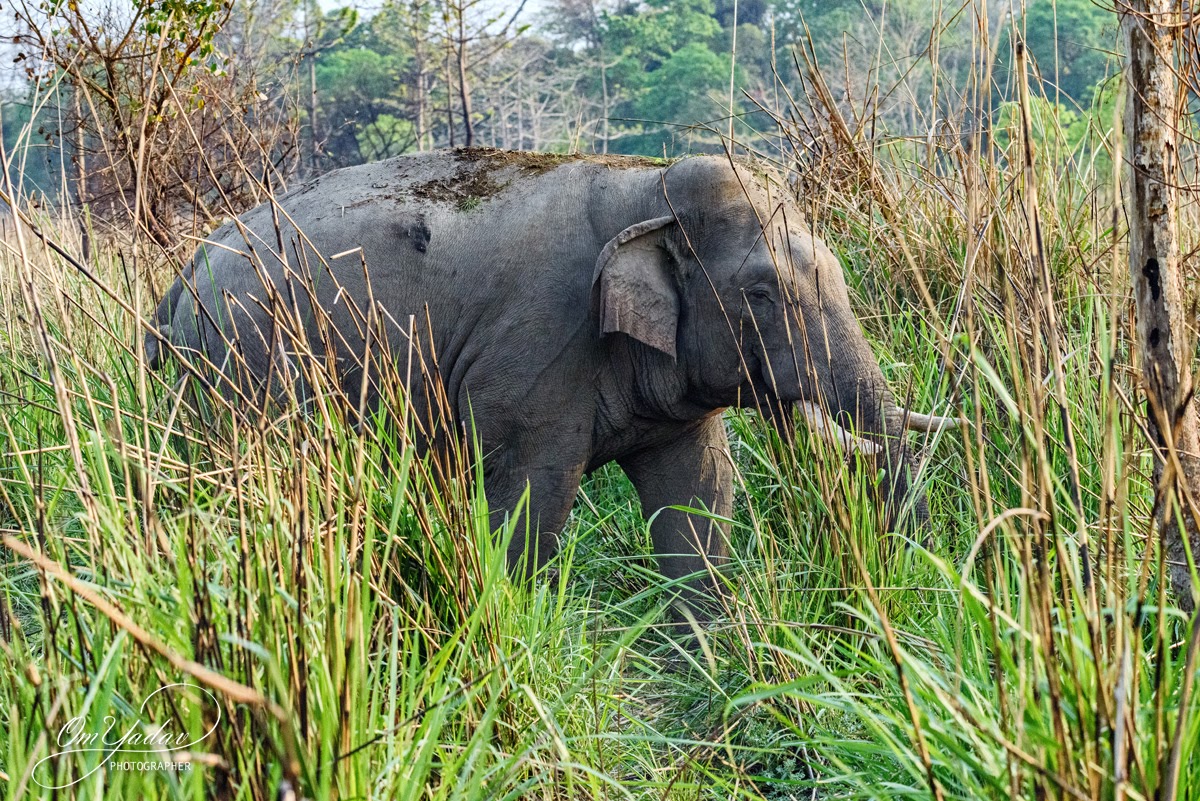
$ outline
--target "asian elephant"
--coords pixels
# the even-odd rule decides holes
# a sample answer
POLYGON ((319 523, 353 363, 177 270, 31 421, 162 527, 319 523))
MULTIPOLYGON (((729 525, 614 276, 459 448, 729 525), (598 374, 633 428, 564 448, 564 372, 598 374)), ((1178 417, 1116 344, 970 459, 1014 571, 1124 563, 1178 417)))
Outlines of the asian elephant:
MULTIPOLYGON (((707 566, 725 560, 727 526, 713 520, 732 514, 732 467, 721 411, 730 406, 756 406, 782 423, 796 406, 820 432, 878 456, 885 477, 882 489, 892 522, 903 508, 915 523, 927 517, 925 498, 911 490, 904 428, 931 429, 947 421, 899 409, 850 307, 840 263, 808 229, 786 187, 748 166, 723 157, 692 157, 669 163, 625 157, 558 156, 475 149, 417 154, 331 172, 241 216, 212 234, 164 297, 145 345, 151 367, 172 355, 208 365, 233 386, 273 394, 289 384, 304 391, 302 361, 331 363, 348 398, 378 399, 378 375, 365 351, 404 361, 419 348, 434 367, 457 425, 472 420, 483 457, 485 492, 492 510, 512 511, 529 484, 529 539, 513 538, 509 564, 542 565, 552 554, 584 474, 616 460, 632 480, 648 517, 661 573, 672 579, 692 575, 691 591, 710 587, 707 566), (309 341, 281 335, 280 314, 287 316, 309 341), (368 345, 370 310, 386 331, 368 345), (707 508, 714 516, 696 516, 669 507, 707 508)), ((428 390, 410 388, 414 409, 429 404, 428 390)))

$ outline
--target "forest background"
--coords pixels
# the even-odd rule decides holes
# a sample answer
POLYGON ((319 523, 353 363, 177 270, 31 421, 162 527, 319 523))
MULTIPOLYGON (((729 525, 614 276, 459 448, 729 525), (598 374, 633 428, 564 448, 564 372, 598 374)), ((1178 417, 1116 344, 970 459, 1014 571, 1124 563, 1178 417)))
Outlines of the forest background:
POLYGON ((721 150, 723 137, 782 161, 794 156, 802 164, 818 137, 784 142, 771 112, 804 92, 796 44, 811 41, 813 63, 827 67, 831 89, 892 136, 922 139, 955 130, 967 138, 980 121, 967 120, 969 76, 990 69, 996 89, 991 99, 999 129, 1015 113, 1009 28, 1022 31, 1041 90, 1040 111, 1051 113, 1073 151, 1095 120, 1109 127, 1115 91, 1104 91, 1115 64, 1116 15, 1089 0, 993 4, 983 10, 997 36, 991 53, 974 52, 970 28, 974 15, 923 0, 617 0, 558 0, 494 3, 487 0, 423 0, 331 8, 311 0, 274 0, 230 4, 166 0, 155 3, 18 4, 6 23, 14 59, 2 111, 5 151, 25 154, 18 168, 25 192, 70 200, 105 217, 130 207, 135 174, 143 173, 142 221, 165 244, 183 221, 212 223, 259 200, 253 187, 269 172, 278 185, 340 167, 421 150, 474 144, 511 149, 674 156, 721 150), (157 33, 180 44, 169 70, 151 65, 157 33), (153 151, 160 163, 139 170, 133 162, 138 149, 153 151), (199 144, 219 169, 202 171, 194 152, 199 144), (17 142, 30 119, 41 141, 17 142), (211 208, 215 195, 232 208, 211 208), (193 118, 180 125, 180 107, 193 118))

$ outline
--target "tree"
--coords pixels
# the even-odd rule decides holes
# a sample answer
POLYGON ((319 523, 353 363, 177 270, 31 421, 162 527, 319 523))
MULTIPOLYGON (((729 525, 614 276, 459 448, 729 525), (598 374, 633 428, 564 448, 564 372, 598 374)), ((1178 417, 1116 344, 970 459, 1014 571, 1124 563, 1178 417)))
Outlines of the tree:
POLYGON ((7 10, 14 15, 16 31, 11 37, 32 86, 58 86, 59 140, 70 143, 74 202, 88 205, 95 216, 143 231, 167 249, 181 245, 176 230, 198 215, 206 225, 260 201, 263 176, 288 176, 294 167, 295 148, 294 119, 278 76, 288 68, 285 61, 263 74, 256 64, 235 64, 223 50, 222 28, 233 20, 231 6, 200 0, 138 0, 129 6, 19 1, 7 10))
MULTIPOLYGON (((959 113, 958 100, 940 87, 966 85, 973 60, 971 29, 973 14, 952 12, 954 5, 918 0, 774 0, 776 37, 788 47, 776 57, 780 66, 792 64, 792 48, 804 49, 811 41, 818 67, 836 84, 847 119, 861 118, 868 103, 871 113, 864 115, 893 134, 927 134, 936 120, 952 118, 959 113), (928 46, 936 40, 934 51, 928 46)), ((786 78, 795 97, 804 94, 798 83, 801 77, 794 74, 786 78)), ((1006 3, 987 3, 987 13, 995 16, 1006 3)))
MULTIPOLYGON (((397 56, 386 56, 365 47, 349 47, 328 51, 322 58, 317 69, 317 84, 324 98, 324 115, 327 127, 324 156, 331 165, 340 166, 361 163, 369 157, 360 148, 360 137, 384 115, 399 119, 404 112, 399 80, 401 70, 397 56)), ((394 143, 387 148, 391 156, 416 144, 415 131, 410 125, 404 146, 394 143)), ((381 132, 377 129, 373 135, 377 142, 381 132)), ((371 153, 378 153, 371 145, 371 153)), ((395 125, 388 125, 395 132, 395 125)))
POLYGON ((6 97, 0 94, 0 121, 3 127, 4 152, 10 161, 12 185, 21 193, 36 198, 41 196, 57 198, 60 188, 59 164, 62 157, 61 144, 53 135, 54 117, 46 111, 53 109, 42 104, 44 99, 36 97, 31 91, 6 97))
MULTIPOLYGON (((1179 7, 1171 0, 1132 0, 1120 16, 1129 61, 1125 124, 1126 158, 1131 167, 1128 173, 1129 262, 1137 315, 1137 331, 1148 411, 1147 422, 1154 446, 1155 509, 1168 572, 1181 606, 1191 609, 1195 604, 1195 588, 1189 561, 1200 556, 1200 506, 1200 420, 1194 400, 1191 368, 1196 348, 1187 331, 1188 316, 1177 233, 1177 141, 1182 95, 1177 89, 1174 58, 1181 26, 1179 7)), ((1200 621, 1193 621, 1193 640, 1200 636, 1200 621)))
POLYGON ((303 46, 300 56, 307 65, 308 83, 309 170, 313 173, 318 172, 322 146, 321 138, 318 132, 318 60, 321 54, 338 46, 355 27, 358 20, 357 11, 347 7, 336 10, 324 16, 316 0, 307 0, 304 5, 303 46))
POLYGON ((408 54, 403 69, 403 82, 409 88, 407 117, 412 124, 417 150, 425 150, 433 147, 430 114, 435 62, 432 28, 433 6, 432 0, 412 0, 408 3, 389 3, 372 20, 371 30, 376 41, 387 52, 403 52, 408 54))
POLYGON ((581 65, 593 65, 591 82, 583 75, 582 88, 598 99, 598 119, 592 127, 599 140, 597 150, 607 154, 610 140, 610 112, 612 100, 608 71, 619 62, 609 60, 606 26, 602 22, 602 13, 599 0, 558 0, 547 12, 543 28, 549 35, 557 37, 561 52, 571 54, 568 60, 581 65))
POLYGON ((622 99, 613 105, 613 115, 622 118, 620 134, 613 137, 622 151, 658 156, 663 154, 664 146, 669 150, 674 128, 660 123, 695 124, 723 116, 722 106, 706 97, 709 90, 727 91, 729 59, 714 52, 714 46, 723 53, 722 31, 715 17, 712 0, 652 0, 643 10, 627 7, 615 13, 602 14, 603 37, 614 56, 613 68, 608 71, 609 91, 622 99))
MULTIPOLYGON (((453 62, 464 131, 464 146, 470 147, 474 144, 475 132, 470 81, 471 44, 485 40, 505 46, 509 32, 513 29, 524 8, 526 0, 521 0, 504 23, 503 19, 478 18, 483 9, 484 0, 443 0, 442 15, 447 52, 447 67, 453 62), (503 22, 502 27, 498 31, 488 32, 496 22, 503 22)), ((451 119, 451 144, 453 144, 453 124, 451 119)))
POLYGON ((365 161, 373 161, 399 155, 411 149, 416 142, 415 129, 411 122, 388 113, 381 113, 371 122, 357 132, 357 143, 359 152, 365 161))
POLYGON ((706 121, 723 115, 721 105, 711 95, 722 97, 727 88, 730 70, 730 58, 726 55, 718 55, 701 43, 691 42, 674 52, 656 69, 648 74, 643 85, 643 92, 636 104, 637 113, 644 119, 686 124, 706 121))

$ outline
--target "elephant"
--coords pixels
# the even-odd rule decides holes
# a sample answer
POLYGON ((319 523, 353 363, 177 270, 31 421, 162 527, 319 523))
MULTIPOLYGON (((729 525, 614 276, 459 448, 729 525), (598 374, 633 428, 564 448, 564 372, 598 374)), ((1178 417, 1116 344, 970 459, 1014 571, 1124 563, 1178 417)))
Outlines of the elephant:
MULTIPOLYGON (((255 391, 257 398, 307 390, 305 372, 316 360, 331 365, 347 397, 372 405, 381 396, 379 358, 430 363, 455 425, 471 422, 482 458, 485 496, 496 514, 514 513, 528 487, 527 515, 508 549, 509 562, 531 574, 551 559, 584 475, 615 460, 631 479, 647 518, 660 573, 691 599, 719 594, 733 500, 733 471, 722 411, 730 407, 756 407, 785 429, 797 409, 819 433, 881 460, 883 501, 893 526, 903 511, 915 526, 928 518, 925 496, 913 489, 904 429, 937 430, 947 419, 907 412, 894 399, 851 306, 840 262, 809 228, 788 188, 770 173, 726 156, 695 156, 672 161, 610 156, 564 156, 461 148, 409 155, 329 172, 250 211, 211 234, 166 293, 146 336, 145 349, 152 368, 172 357, 207 366, 226 393, 255 391), (384 334, 372 337, 363 322, 373 313, 384 334), (295 335, 281 336, 285 316, 295 335)), ((429 408, 433 389, 409 386, 413 408, 429 408)))

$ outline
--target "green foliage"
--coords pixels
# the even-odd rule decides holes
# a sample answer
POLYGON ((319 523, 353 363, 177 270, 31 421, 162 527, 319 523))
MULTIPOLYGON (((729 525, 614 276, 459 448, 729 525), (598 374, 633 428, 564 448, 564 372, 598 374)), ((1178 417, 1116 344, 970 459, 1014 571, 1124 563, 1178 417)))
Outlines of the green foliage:
MULTIPOLYGON (((1102 179, 1111 175, 1112 165, 1111 152, 1115 107, 1118 100, 1118 84, 1111 81, 1097 89, 1094 103, 1080 111, 1042 97, 1031 96, 1029 114, 1033 147, 1040 163, 1079 168, 1086 164, 1088 172, 1102 179)), ((1021 157, 1021 116, 1019 103, 1006 101, 998 109, 993 122, 993 137, 998 148, 1016 163, 1021 157)))
POLYGON ((31 96, 0 101, 0 120, 2 120, 4 152, 10 162, 11 178, 19 193, 26 196, 56 198, 60 190, 60 166, 63 155, 60 142, 54 135, 56 127, 51 111, 35 97, 31 96), (35 104, 40 113, 35 121, 35 104))
POLYGON ((336 109, 342 107, 353 109, 371 102, 374 98, 387 96, 394 87, 396 76, 394 65, 385 55, 363 47, 336 49, 321 58, 317 71, 318 86, 327 96, 327 101, 336 109))
POLYGON ((822 44, 828 42, 840 47, 840 41, 845 33, 853 30, 855 23, 871 13, 871 9, 858 0, 830 0, 815 3, 810 0, 775 0, 772 4, 780 31, 785 40, 794 43, 804 41, 806 28, 811 33, 814 41, 822 44))
MULTIPOLYGON (((1088 109, 1098 102, 1098 93, 1106 80, 1118 72, 1119 66, 1116 59, 1118 18, 1112 11, 1089 0, 1054 0, 1025 4, 1025 15, 1014 17, 1003 31, 997 54, 996 76, 1007 86, 1006 98, 1016 100, 1019 77, 1015 71, 1013 26, 1025 43, 1029 58, 1030 82, 1047 97, 1073 108, 1088 109)), ((1106 128, 1111 126, 1111 120, 1105 123, 1106 128)))
POLYGON ((725 117, 727 104, 715 99, 728 93, 730 62, 711 0, 686 0, 672 3, 660 2, 648 3, 643 11, 630 6, 616 13, 603 15, 601 25, 601 35, 608 51, 619 54, 609 73, 613 91, 626 98, 618 104, 617 115, 629 119, 620 127, 624 135, 620 147, 621 151, 654 156, 662 156, 665 143, 669 155, 676 151, 669 145, 674 129, 657 124, 692 125, 725 117))
MULTIPOLYGON (((1086 131, 1086 121, 1081 119, 1081 115, 1065 106, 1041 97, 1033 97, 1030 101, 1030 129, 1034 144, 1040 154, 1045 154, 1049 145, 1062 145, 1070 152, 1081 144, 1086 131)), ((1022 118, 1020 106, 1017 102, 1011 101, 1002 104, 998 111, 994 129, 997 144, 1006 149, 1015 142, 1019 142, 1021 136, 1022 118)))
POLYGON ((227 9, 224 0, 136 0, 132 5, 142 16, 142 28, 153 39, 163 38, 170 44, 187 45, 187 49, 178 51, 192 63, 203 62, 216 53, 214 38, 219 30, 219 17, 227 9))
POLYGON ((655 0, 641 10, 634 6, 627 6, 616 13, 604 13, 605 37, 613 51, 618 52, 629 62, 624 67, 631 71, 653 70, 678 50, 689 44, 706 44, 720 34, 720 27, 714 18, 712 0, 682 0, 678 2, 655 0))
POLYGON ((1047 96, 1055 97, 1056 88, 1073 101, 1086 107, 1091 104, 1096 87, 1119 67, 1111 54, 1117 50, 1117 17, 1110 9, 1090 0, 1053 0, 1053 2, 1034 2, 1026 4, 1024 17, 1016 22, 1023 29, 1027 48, 1036 63, 1047 96))
POLYGON ((326 150, 333 164, 351 164, 404 152, 414 144, 411 123, 396 116, 400 105, 396 96, 401 66, 399 57, 386 55, 364 47, 334 49, 320 57, 317 68, 317 82, 322 99, 322 111, 328 127, 326 150))
POLYGON ((709 94, 727 87, 730 67, 729 58, 715 53, 702 44, 691 42, 674 52, 656 69, 646 75, 642 95, 635 104, 638 115, 646 119, 688 123, 704 121, 712 117, 715 105, 709 94))
POLYGON ((415 141, 414 127, 411 122, 388 113, 381 113, 371 122, 360 128, 357 137, 359 151, 367 162, 399 155, 409 150, 415 141))

